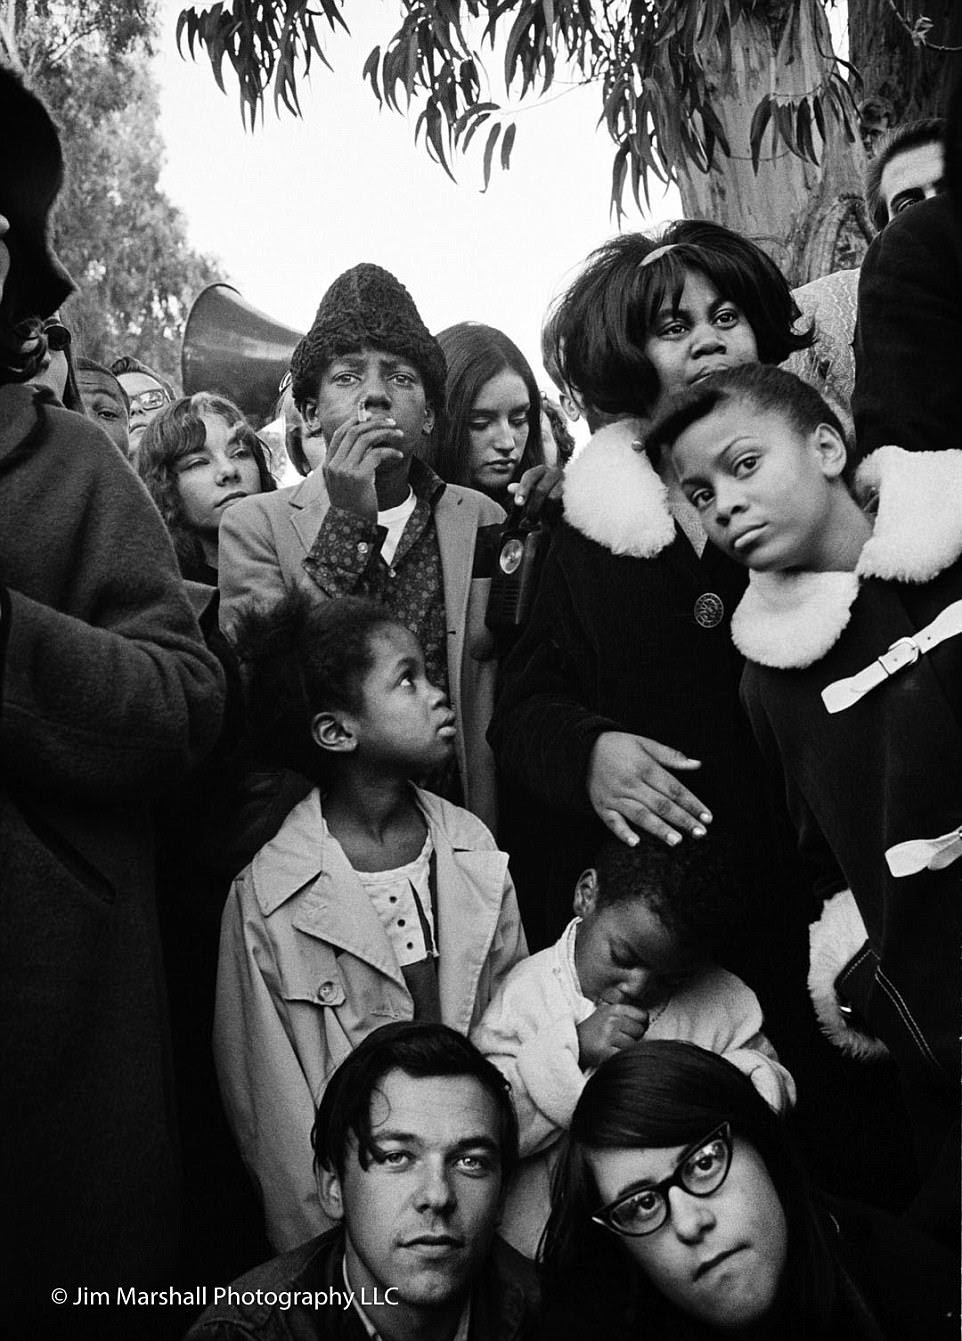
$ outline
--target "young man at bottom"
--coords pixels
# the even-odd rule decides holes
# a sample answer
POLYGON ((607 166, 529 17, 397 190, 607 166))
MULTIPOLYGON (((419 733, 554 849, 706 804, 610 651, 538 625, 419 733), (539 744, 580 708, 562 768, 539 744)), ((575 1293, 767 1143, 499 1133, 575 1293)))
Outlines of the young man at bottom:
POLYGON ((505 1185, 517 1162, 517 1126, 508 1088, 500 1073, 462 1036, 444 1025, 404 1022, 385 1026, 368 1036, 332 1076, 319 1107, 313 1137, 320 1198, 337 1227, 258 1268, 226 1288, 188 1334, 187 1341, 454 1341, 522 1341, 534 1323, 537 1295, 533 1266, 494 1235, 505 1185))

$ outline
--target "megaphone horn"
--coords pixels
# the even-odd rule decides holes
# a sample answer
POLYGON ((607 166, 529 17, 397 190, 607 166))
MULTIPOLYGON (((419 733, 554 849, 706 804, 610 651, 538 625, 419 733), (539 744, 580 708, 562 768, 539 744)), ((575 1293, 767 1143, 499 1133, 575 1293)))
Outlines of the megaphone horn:
POLYGON ((278 397, 278 384, 289 368, 291 354, 304 333, 288 327, 249 304, 234 287, 224 282, 206 286, 193 303, 184 330, 181 361, 184 395, 205 391, 224 395, 235 402, 248 417, 264 420, 268 418, 278 397))

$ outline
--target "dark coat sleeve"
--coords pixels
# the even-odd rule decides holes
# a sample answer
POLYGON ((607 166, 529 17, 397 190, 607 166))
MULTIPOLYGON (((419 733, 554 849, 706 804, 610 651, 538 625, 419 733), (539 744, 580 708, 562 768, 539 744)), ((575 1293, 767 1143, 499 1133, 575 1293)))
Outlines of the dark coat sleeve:
POLYGON ((588 766, 594 743, 603 732, 623 729, 617 722, 585 706, 597 698, 592 669, 594 635, 585 623, 566 571, 574 557, 567 552, 574 542, 571 529, 563 525, 557 532, 546 559, 536 598, 525 632, 504 663, 499 693, 488 736, 499 767, 546 803, 585 814, 591 811, 586 791, 588 766))
POLYGON ((223 707, 223 677, 215 657, 205 648, 161 518, 131 470, 86 419, 41 402, 30 414, 36 424, 16 449, 0 453, 0 497, 4 518, 0 547, 2 622, 0 629, 0 758, 21 784, 55 795, 91 800, 152 796, 182 776, 215 743, 223 707))
POLYGON ((916 204, 897 217, 872 242, 861 269, 855 342, 856 373, 852 403, 859 460, 883 445, 893 443, 907 450, 939 450, 959 447, 962 442, 962 396, 960 374, 962 355, 962 248, 948 199, 944 197, 916 204))

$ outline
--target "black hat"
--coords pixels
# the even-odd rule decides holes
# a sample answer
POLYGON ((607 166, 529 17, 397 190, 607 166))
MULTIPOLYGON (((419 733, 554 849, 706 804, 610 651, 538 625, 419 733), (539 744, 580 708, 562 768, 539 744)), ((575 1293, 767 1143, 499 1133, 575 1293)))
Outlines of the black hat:
POLYGON ((437 410, 443 407, 446 363, 441 347, 426 328, 407 289, 391 273, 374 264, 362 263, 341 274, 329 287, 321 301, 311 328, 295 348, 291 361, 295 404, 314 398, 321 374, 333 358, 367 346, 408 359, 418 370, 424 383, 427 401, 437 410))
POLYGON ((31 317, 47 318, 55 311, 76 286, 49 245, 49 215, 63 182, 63 161, 58 133, 45 107, 12 70, 0 65, 0 210, 11 226, 4 239, 11 256, 11 268, 5 289, 5 309, 12 324, 31 317))

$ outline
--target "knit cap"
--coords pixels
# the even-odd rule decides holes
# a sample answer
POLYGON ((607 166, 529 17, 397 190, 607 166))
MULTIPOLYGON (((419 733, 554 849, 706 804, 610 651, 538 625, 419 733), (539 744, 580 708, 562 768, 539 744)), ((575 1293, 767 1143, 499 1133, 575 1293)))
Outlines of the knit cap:
POLYGON ((417 369, 424 383, 427 401, 437 410, 443 407, 447 366, 441 347, 426 328, 407 289, 389 271, 370 263, 362 263, 339 275, 324 294, 310 330, 297 345, 291 358, 292 388, 296 404, 315 397, 321 372, 336 357, 368 346, 409 360, 417 369))

